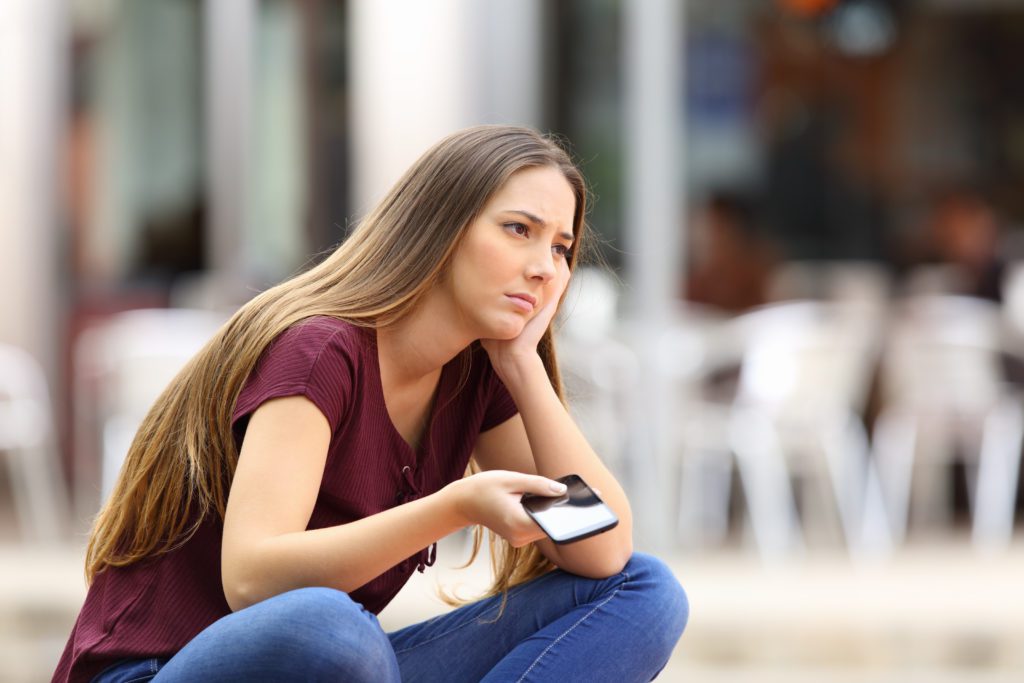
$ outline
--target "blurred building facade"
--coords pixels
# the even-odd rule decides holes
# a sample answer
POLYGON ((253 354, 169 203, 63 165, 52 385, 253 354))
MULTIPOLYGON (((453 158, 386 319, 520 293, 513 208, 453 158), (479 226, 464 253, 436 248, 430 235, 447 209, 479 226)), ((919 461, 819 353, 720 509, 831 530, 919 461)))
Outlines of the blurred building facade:
POLYGON ((5 3, 0 22, 9 47, 0 55, 3 167, 0 339, 35 350, 48 371, 57 401, 65 472, 78 456, 70 433, 74 344, 83 330, 112 312, 141 307, 233 305, 297 270, 344 238, 347 229, 426 146, 451 130, 477 123, 520 123, 555 132, 569 140, 597 196, 590 220, 601 238, 603 256, 634 289, 621 312, 652 325, 685 289, 686 269, 700 269, 684 215, 723 190, 749 195, 760 238, 780 261, 866 260, 892 272, 907 265, 936 187, 962 182, 984 185, 1005 224, 1003 260, 1021 258, 1018 226, 1024 218, 1024 90, 1013 66, 1024 31, 1024 3, 1007 0, 658 1, 581 0, 303 1, 49 0, 5 3))

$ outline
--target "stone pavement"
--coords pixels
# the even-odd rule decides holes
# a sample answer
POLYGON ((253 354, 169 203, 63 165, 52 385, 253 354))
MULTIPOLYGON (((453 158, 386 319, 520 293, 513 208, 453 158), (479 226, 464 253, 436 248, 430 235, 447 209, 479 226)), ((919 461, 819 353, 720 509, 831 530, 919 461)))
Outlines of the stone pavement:
MULTIPOLYGON (((717 683, 828 682, 887 683, 1020 682, 1024 678, 1024 539, 1018 539, 1010 551, 997 556, 979 557, 964 540, 948 538, 903 549, 887 560, 856 565, 840 554, 818 554, 767 568, 748 550, 734 549, 692 556, 677 554, 666 557, 690 595, 691 617, 687 631, 660 680, 717 683)), ((48 681, 85 593, 81 545, 56 548, 29 547, 8 540, 0 546, 0 681, 7 683, 48 681)), ((486 584, 486 566, 482 561, 463 571, 451 568, 463 558, 464 544, 461 535, 442 542, 436 567, 415 577, 380 617, 386 629, 396 628, 447 609, 435 594, 438 582, 469 596, 486 584)))

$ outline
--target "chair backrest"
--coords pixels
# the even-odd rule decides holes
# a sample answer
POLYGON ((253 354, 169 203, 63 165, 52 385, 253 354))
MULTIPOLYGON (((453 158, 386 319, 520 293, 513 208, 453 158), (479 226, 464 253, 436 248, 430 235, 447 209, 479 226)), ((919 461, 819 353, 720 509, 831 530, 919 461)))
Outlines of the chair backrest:
POLYGON ((880 328, 880 315, 874 307, 821 301, 793 301, 769 305, 741 315, 733 321, 734 336, 740 340, 744 349, 736 403, 773 413, 812 415, 837 410, 862 412, 876 360, 880 328))
POLYGON ((30 353, 18 347, 0 343, 0 449, 35 446, 50 438, 53 427, 49 390, 42 367, 30 353))
POLYGON ((932 295, 907 298, 896 306, 889 328, 882 365, 883 398, 886 402, 917 410, 948 410, 985 411, 995 403, 1003 387, 1001 355, 1005 347, 1004 321, 999 305, 989 300, 954 295, 932 295))
POLYGON ((639 377, 639 363, 634 353, 622 343, 610 337, 600 342, 581 343, 569 337, 558 340, 559 365, 567 401, 574 418, 591 445, 607 464, 614 465, 624 459, 629 429, 638 403, 636 394, 639 377))
POLYGON ((886 266, 878 262, 854 260, 820 261, 793 260, 782 263, 773 272, 769 286, 769 297, 775 301, 812 299, 867 304, 881 307, 888 301, 893 285, 893 276, 886 266))
POLYGON ((633 391, 637 379, 638 365, 635 355, 617 336, 619 326, 617 316, 619 287, 610 274, 599 268, 579 268, 573 275, 562 312, 563 317, 556 326, 560 369, 569 406, 580 428, 596 452, 611 466, 616 466, 624 456, 633 403, 633 391))
POLYGON ((617 313, 619 297, 619 288, 611 275, 601 269, 590 267, 584 267, 576 270, 573 274, 563 306, 563 315, 559 328, 562 336, 583 342, 595 341, 607 338, 613 335, 617 324, 617 313))
POLYGON ((1013 261, 1007 265, 1002 282, 1003 312, 1009 328, 1010 340, 1019 354, 1024 347, 1024 261, 1013 261))
POLYGON ((742 351, 740 340, 736 339, 731 328, 732 315, 718 308, 697 303, 680 301, 676 303, 673 313, 664 328, 655 346, 658 356, 656 365, 676 380, 689 381, 703 381, 708 375, 727 367, 738 365, 742 351))
POLYGON ((101 380, 100 398, 104 412, 123 414, 144 414, 162 391, 193 355, 207 342, 226 319, 224 315, 203 310, 177 309, 139 309, 116 314, 99 325, 89 328, 81 337, 77 346, 78 361, 101 380))
MULTIPOLYGON (((88 433, 100 438, 101 468, 101 495, 105 497, 111 488, 139 424, 160 394, 194 355, 200 350, 226 320, 226 314, 193 309, 140 309, 119 313, 86 330, 76 344, 76 372, 78 385, 90 387, 77 393, 75 411, 77 428, 83 428, 83 422, 88 422, 88 433), (89 400, 91 405, 77 405, 89 400)), ((75 438, 87 438, 80 434, 75 438)))
POLYGON ((902 291, 906 296, 913 298, 934 296, 957 295, 966 291, 970 279, 961 267, 951 263, 930 263, 913 266, 903 278, 902 291))

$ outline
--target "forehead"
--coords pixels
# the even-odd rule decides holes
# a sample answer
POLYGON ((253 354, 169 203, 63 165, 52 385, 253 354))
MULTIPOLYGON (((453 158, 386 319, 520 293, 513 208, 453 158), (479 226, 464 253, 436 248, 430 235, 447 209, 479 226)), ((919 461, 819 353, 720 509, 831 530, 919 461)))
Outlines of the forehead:
POLYGON ((561 229, 571 231, 576 206, 576 198, 572 188, 560 170, 552 167, 538 167, 525 169, 515 173, 496 191, 487 204, 485 210, 491 211, 519 210, 528 212, 561 229))

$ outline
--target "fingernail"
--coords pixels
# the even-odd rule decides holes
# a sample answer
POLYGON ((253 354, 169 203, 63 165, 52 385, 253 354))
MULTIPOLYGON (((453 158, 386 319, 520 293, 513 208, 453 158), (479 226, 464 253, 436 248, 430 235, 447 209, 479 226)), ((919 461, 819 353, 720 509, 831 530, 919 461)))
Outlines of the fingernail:
POLYGON ((551 490, 556 493, 560 494, 566 492, 566 485, 558 482, 553 481, 550 485, 551 490))

